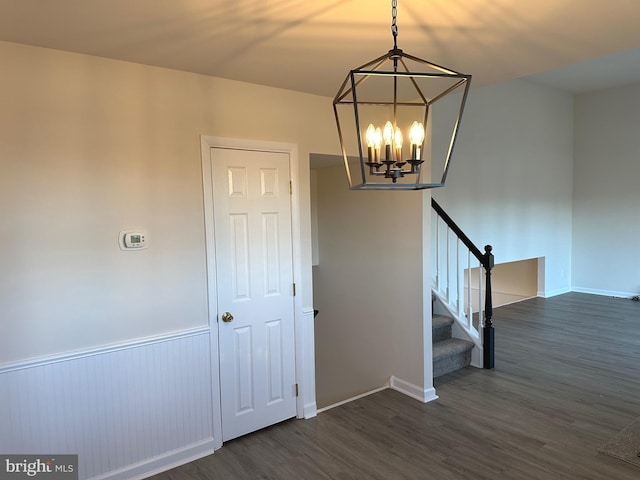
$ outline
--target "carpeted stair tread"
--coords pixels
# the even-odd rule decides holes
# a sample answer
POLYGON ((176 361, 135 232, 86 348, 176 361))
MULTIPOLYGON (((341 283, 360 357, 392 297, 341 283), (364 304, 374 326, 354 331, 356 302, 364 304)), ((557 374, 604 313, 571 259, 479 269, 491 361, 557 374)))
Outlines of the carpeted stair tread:
POLYGON ((435 328, 440 328, 446 326, 451 326, 454 322, 453 318, 446 316, 434 314, 432 320, 432 328, 437 329, 435 328))

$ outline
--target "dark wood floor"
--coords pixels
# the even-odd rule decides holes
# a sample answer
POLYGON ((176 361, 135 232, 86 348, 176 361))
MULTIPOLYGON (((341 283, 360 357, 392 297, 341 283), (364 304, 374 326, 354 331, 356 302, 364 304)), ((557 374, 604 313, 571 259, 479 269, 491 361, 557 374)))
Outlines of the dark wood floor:
POLYGON ((640 469, 597 452, 598 447, 640 415, 640 302, 572 293, 548 299, 534 299, 496 309, 494 316, 496 331, 496 369, 489 371, 470 368, 437 379, 438 401, 422 404, 394 391, 386 390, 322 413, 312 420, 292 420, 227 443, 213 455, 153 477, 157 480, 212 479, 334 479, 338 480, 361 479, 510 479, 573 480, 577 479, 640 480, 640 469))

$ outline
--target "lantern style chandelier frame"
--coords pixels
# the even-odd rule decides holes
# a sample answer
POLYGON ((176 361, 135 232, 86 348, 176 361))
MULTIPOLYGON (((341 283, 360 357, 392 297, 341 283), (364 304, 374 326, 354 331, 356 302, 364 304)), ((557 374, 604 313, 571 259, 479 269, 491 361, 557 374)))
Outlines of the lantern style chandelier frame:
POLYGON ((439 187, 444 186, 471 82, 471 75, 463 74, 403 52, 397 45, 397 0, 392 0, 392 22, 393 48, 383 55, 349 72, 334 99, 333 106, 348 182, 351 189, 413 190, 439 187), (453 109, 449 129, 446 129, 448 145, 444 148, 444 159, 433 162, 432 156, 433 107, 438 101, 453 109), (344 134, 355 128, 355 149, 352 137, 347 139, 344 134), (403 129, 408 134, 410 147, 405 149, 403 129))

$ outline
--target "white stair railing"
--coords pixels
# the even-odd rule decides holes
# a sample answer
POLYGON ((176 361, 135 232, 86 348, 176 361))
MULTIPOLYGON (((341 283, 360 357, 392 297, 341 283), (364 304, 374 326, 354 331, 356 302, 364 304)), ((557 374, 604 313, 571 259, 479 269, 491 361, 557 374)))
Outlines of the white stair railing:
POLYGON ((493 338, 491 288, 490 276, 493 265, 492 247, 486 245, 484 254, 476 247, 436 202, 432 198, 432 206, 436 213, 432 218, 433 272, 432 292, 437 301, 434 307, 435 313, 447 314, 455 320, 454 335, 463 337, 473 342, 476 346, 472 352, 472 364, 478 367, 493 368, 493 338), (444 313, 436 309, 445 309, 444 313))

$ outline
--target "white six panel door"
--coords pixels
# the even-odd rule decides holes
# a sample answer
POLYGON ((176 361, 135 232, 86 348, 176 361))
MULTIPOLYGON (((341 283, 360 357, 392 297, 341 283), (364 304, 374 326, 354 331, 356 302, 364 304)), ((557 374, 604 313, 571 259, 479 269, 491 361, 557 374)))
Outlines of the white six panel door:
POLYGON ((289 182, 289 155, 285 153, 213 148, 211 154, 213 178, 216 271, 222 419, 222 439, 226 441, 292 417, 296 415, 294 313, 290 191, 289 182), (232 315, 233 321, 225 322, 221 319, 227 311, 232 315))

